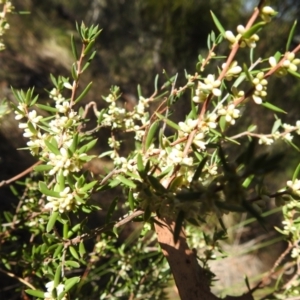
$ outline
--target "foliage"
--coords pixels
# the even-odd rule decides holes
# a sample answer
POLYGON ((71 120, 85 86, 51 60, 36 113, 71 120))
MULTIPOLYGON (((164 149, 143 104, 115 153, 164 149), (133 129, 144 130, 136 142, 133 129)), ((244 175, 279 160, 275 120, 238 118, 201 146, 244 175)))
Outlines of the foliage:
MULTIPOLYGON (((33 89, 13 91, 17 104, 11 104, 15 117, 28 140, 26 149, 38 159, 25 180, 11 187, 19 201, 14 214, 7 211, 1 212, 1 271, 16 278, 27 287, 26 293, 40 299, 81 299, 87 295, 92 299, 161 299, 166 296, 163 290, 170 276, 166 263, 153 234, 163 220, 175 224, 173 236, 175 245, 185 227, 195 236, 204 240, 207 248, 199 258, 200 268, 204 269, 210 286, 215 278, 207 263, 215 257, 214 251, 221 251, 218 243, 226 238, 226 229, 223 220, 224 215, 233 212, 250 214, 266 227, 261 211, 274 198, 277 206, 283 206, 284 227, 277 230, 288 240, 288 247, 268 276, 274 275, 277 267, 289 253, 296 266, 299 259, 299 233, 300 165, 296 168, 293 176, 279 190, 269 190, 265 177, 270 171, 276 171, 282 155, 256 154, 256 146, 267 147, 282 140, 299 151, 292 138, 300 133, 300 119, 293 124, 285 124, 279 116, 286 112, 268 99, 268 84, 272 77, 300 76, 297 70, 300 60, 296 56, 300 46, 290 51, 295 25, 291 30, 284 53, 277 52, 272 56, 253 60, 253 55, 261 32, 277 13, 262 1, 245 26, 238 25, 236 34, 226 29, 215 14, 211 14, 219 34, 212 31, 207 39, 208 56, 199 55, 195 74, 185 74, 186 83, 179 87, 177 83, 178 73, 172 76, 163 71, 164 82, 160 85, 159 76, 155 77, 153 94, 145 96, 138 86, 138 103, 131 110, 119 101, 121 94, 119 87, 113 86, 108 95, 102 97, 107 106, 99 111, 96 102, 90 102, 85 107, 79 106, 90 90, 93 82, 81 88, 82 77, 95 58, 94 46, 101 31, 97 26, 75 25, 81 45, 80 52, 77 45, 77 36, 71 36, 71 47, 74 60, 69 77, 50 75, 53 86, 48 93, 48 103, 41 105, 33 89), (89 151, 99 142, 108 144, 110 150, 96 155, 100 158, 109 157, 115 167, 101 178, 95 178, 83 167, 97 156, 89 151), (256 124, 250 123, 244 128, 238 124, 256 104, 266 112, 276 112, 271 133, 261 133, 256 124), (120 195, 113 200, 97 228, 91 228, 88 220, 102 208, 91 201, 94 193, 106 194, 107 190, 116 190, 120 195), (133 220, 139 223, 139 227, 124 242, 117 239, 120 227, 133 220), (173 109, 178 101, 186 101, 189 112, 178 124, 172 118, 173 109), (203 225, 210 222, 212 217, 219 221, 219 225, 211 237, 204 232, 203 225), (122 142, 134 137, 134 146, 128 154, 121 151, 122 142), (106 141, 96 139, 94 134, 108 129, 111 137, 106 141), (90 122, 88 116, 92 110, 98 122, 92 129, 87 129, 90 122), (237 51, 245 51, 251 59, 240 62, 237 57, 237 51), (225 43, 230 47, 226 56, 218 54, 218 48, 225 43), (213 74, 206 71, 211 63, 218 65, 213 74), (115 220, 114 214, 126 210, 121 220, 115 220), (117 205, 124 196, 127 202, 117 205), (199 230, 189 230, 193 226, 199 230)), ((299 294, 299 269, 289 281, 279 278, 271 296, 281 299, 299 294)), ((262 279, 251 291, 263 287, 266 281, 262 279)), ((8 180, 0 184, 5 186, 15 180, 8 180)), ((180 294, 182 288, 181 283, 176 281, 180 294)))

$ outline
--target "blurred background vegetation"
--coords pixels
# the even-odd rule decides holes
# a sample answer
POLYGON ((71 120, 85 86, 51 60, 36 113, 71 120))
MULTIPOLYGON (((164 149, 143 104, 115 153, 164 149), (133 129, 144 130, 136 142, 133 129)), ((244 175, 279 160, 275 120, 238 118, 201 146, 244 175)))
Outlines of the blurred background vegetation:
MULTIPOLYGON (((10 88, 23 89, 34 87, 43 103, 50 103, 46 91, 52 88, 49 74, 69 76, 73 61, 70 46, 70 35, 75 33, 75 22, 83 22, 87 25, 98 24, 103 30, 96 44, 97 55, 91 67, 82 80, 82 86, 93 80, 93 87, 84 102, 96 101, 99 107, 104 106, 101 95, 107 95, 111 85, 119 85, 123 94, 122 101, 132 106, 137 100, 137 84, 141 84, 143 95, 147 97, 153 93, 154 75, 159 74, 163 83, 162 69, 166 71, 170 76, 179 73, 178 85, 184 81, 184 69, 190 74, 194 73, 199 54, 204 56, 207 52, 207 36, 212 30, 217 32, 210 15, 210 9, 214 12, 227 30, 235 31, 237 24, 244 24, 258 1, 234 0, 213 0, 209 1, 199 0, 71 0, 13 0, 16 11, 27 11, 31 14, 14 14, 9 17, 10 29, 4 39, 7 49, 0 53, 0 99, 6 98, 13 101, 10 88)), ((300 9, 300 2, 296 0, 274 0, 269 3, 279 13, 272 23, 267 25, 267 29, 260 33, 260 41, 254 53, 255 60, 259 58, 260 53, 267 57, 278 51, 284 52, 287 37, 294 20, 299 19, 300 9)), ((31 165, 35 161, 28 152, 14 150, 24 146, 26 142, 18 128, 13 116, 8 114, 1 122, 0 133, 0 181, 12 177, 31 165)), ((284 123, 294 123, 299 117, 299 102, 300 84, 294 77, 289 76, 281 79, 272 80, 268 87, 268 101, 286 110, 289 114, 281 116, 284 123)), ((286 153, 277 172, 270 175, 272 187, 278 187, 285 183, 299 159, 298 152, 287 147, 282 143, 276 143, 270 151, 286 153)), ((273 113, 253 104, 248 114, 238 126, 246 126, 253 122, 258 124, 258 132, 267 132, 272 127, 274 119, 273 113)), ((255 242, 262 233, 255 227, 245 227, 241 225, 242 229, 233 232, 231 238, 235 245, 251 241, 255 242)), ((276 258, 276 251, 266 254, 269 250, 251 253, 251 259, 255 258, 258 265, 256 272, 263 272, 276 258)), ((8 209, 16 201, 8 188, 1 188, 1 209, 8 209)), ((96 160, 88 167, 96 174, 102 173, 109 163, 102 160, 96 160)), ((184 103, 178 103, 173 118, 182 119, 186 110, 184 103)), ((101 142, 95 150, 95 155, 106 149, 105 142, 101 142)), ((297 25, 294 47, 300 39, 300 29, 297 25)), ((229 49, 225 46, 218 49, 218 55, 226 54, 229 49)), ((245 266, 238 275, 246 273, 250 261, 240 264, 245 266)), ((241 50, 240 57, 248 60, 249 53, 241 50)), ((236 283, 233 278, 229 283, 220 282, 226 287, 236 283)), ((214 269, 222 274, 222 265, 218 264, 214 269)), ((264 238, 270 241, 275 235, 273 230, 271 235, 264 238)), ((270 220, 271 225, 278 223, 278 218, 270 220)), ((277 244, 278 252, 282 249, 282 244, 277 244)), ((105 135, 100 137, 102 141, 106 139, 105 135)))

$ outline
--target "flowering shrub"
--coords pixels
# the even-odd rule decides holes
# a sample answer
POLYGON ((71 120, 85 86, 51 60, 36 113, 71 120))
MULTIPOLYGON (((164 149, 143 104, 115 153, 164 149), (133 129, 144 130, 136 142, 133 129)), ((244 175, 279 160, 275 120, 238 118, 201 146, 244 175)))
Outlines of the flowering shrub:
MULTIPOLYGON (((300 133, 300 120, 293 124, 284 124, 277 115, 271 133, 261 134, 254 124, 244 131, 236 124, 254 104, 279 114, 285 112, 268 101, 268 82, 273 75, 281 76, 290 75, 298 77, 297 66, 300 61, 296 56, 300 46, 290 51, 290 44, 296 26, 291 29, 285 53, 277 53, 272 57, 249 63, 236 60, 236 52, 255 48, 259 40, 259 32, 277 13, 261 1, 247 24, 238 26, 236 36, 230 31, 226 31, 212 12, 212 17, 220 33, 217 37, 214 32, 208 38, 208 54, 206 58, 199 57, 198 71, 193 74, 186 74, 186 82, 184 86, 177 87, 177 75, 171 77, 160 87, 156 76, 153 95, 145 96, 139 89, 138 104, 130 111, 118 101, 121 95, 118 87, 113 86, 108 95, 103 97, 108 106, 99 112, 96 102, 91 102, 84 108, 79 107, 81 101, 89 91, 92 83, 88 84, 82 91, 79 87, 80 79, 96 54, 93 47, 101 31, 95 26, 76 25, 82 46, 79 54, 73 36, 71 42, 74 61, 70 78, 50 76, 54 87, 49 93, 49 101, 47 105, 39 103, 33 88, 26 91, 13 91, 18 104, 12 106, 16 119, 28 140, 26 149, 39 160, 32 169, 32 176, 27 178, 23 184, 25 189, 15 216, 4 214, 7 223, 2 228, 3 245, 9 241, 6 227, 13 229, 17 226, 31 233, 30 242, 22 250, 23 259, 27 264, 19 281, 28 286, 27 293, 41 299, 80 299, 87 295, 84 285, 91 283, 93 290, 89 297, 97 295, 97 299, 119 299, 128 295, 132 298, 162 299, 164 292, 156 287, 165 285, 169 275, 163 255, 156 246, 152 230, 156 231, 160 245, 169 263, 182 299, 195 299, 181 278, 186 277, 199 298, 206 292, 209 299, 216 299, 209 289, 213 276, 208 271, 208 261, 214 258, 213 249, 218 250, 218 241, 225 238, 225 229, 222 217, 230 212, 248 212, 264 225, 261 215, 262 207, 274 197, 278 206, 284 205, 284 228, 279 230, 290 243, 285 256, 291 253, 291 260, 299 260, 299 239, 298 220, 300 187, 299 180, 300 164, 296 169, 293 177, 279 191, 269 191, 263 180, 266 173, 271 170, 275 159, 266 155, 255 157, 253 147, 255 143, 268 146, 280 139, 299 149, 292 141, 294 136, 300 133), (112 221, 113 212, 117 209, 117 199, 112 200, 103 226, 90 230, 86 224, 88 216, 101 208, 90 202, 92 193, 120 187, 128 200, 124 206, 127 211, 122 220, 112 221), (217 230, 211 239, 205 237, 208 249, 200 259, 201 265, 197 266, 197 255, 188 256, 189 250, 183 228, 191 225, 201 227, 212 215, 219 221, 221 230, 217 230), (109 128, 110 136, 107 142, 110 150, 99 154, 100 158, 107 156, 112 160, 114 168, 101 179, 95 179, 84 171, 84 165, 96 156, 88 154, 98 141, 94 136, 104 128, 109 128), (117 229, 132 220, 139 221, 143 224, 138 240, 131 244, 116 248, 114 242, 117 229), (172 120, 171 111, 176 101, 189 101, 190 110, 185 119, 177 123, 172 120), (121 144, 129 133, 134 134, 135 148, 126 156, 121 150, 121 144), (87 115, 92 108, 98 123, 92 130, 86 131, 87 115), (229 42, 228 57, 218 57, 218 44, 229 42), (178 251, 184 264, 191 263, 192 267, 178 268, 172 259, 178 251), (206 74, 206 67, 213 60, 217 60, 219 65, 214 74, 206 74), (238 145, 241 150, 238 157, 230 152, 232 145, 238 145), (92 282, 99 279, 104 286, 102 290, 92 282), (87 250, 89 239, 94 241, 93 250, 87 250), (199 278, 207 283, 207 287, 198 287, 199 278), (250 141, 245 144, 240 141, 244 136, 250 141), (254 23, 260 16, 262 21, 254 23), (194 272, 195 261, 198 269, 194 272), (77 271, 82 276, 74 276, 77 271), (179 272, 186 274, 180 277, 179 272)), ((288 283, 281 281, 273 294, 278 298, 299 295, 299 271, 288 283)), ((263 286, 266 281, 262 281, 254 288, 249 288, 246 296, 251 298, 254 290, 263 286)), ((10 271, 9 261, 13 258, 9 256, 2 259, 4 266, 10 271)))

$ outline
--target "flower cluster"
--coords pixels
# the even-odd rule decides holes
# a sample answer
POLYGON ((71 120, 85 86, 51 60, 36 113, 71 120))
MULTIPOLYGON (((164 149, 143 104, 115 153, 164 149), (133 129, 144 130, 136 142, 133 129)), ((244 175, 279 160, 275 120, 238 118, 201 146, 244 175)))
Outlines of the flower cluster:
POLYGON ((246 31, 245 27, 242 25, 238 25, 237 27, 237 31, 238 33, 236 37, 232 32, 233 31, 225 31, 225 37, 230 43, 230 48, 231 48, 237 43, 239 43, 241 48, 243 48, 247 46, 250 48, 254 48, 256 47, 256 43, 259 39, 259 36, 256 34, 254 34, 248 38, 243 37, 243 35, 246 31))
MULTIPOLYGON (((295 57, 295 53, 291 52, 287 53, 287 54, 285 59, 281 65, 275 72, 275 74, 279 77, 281 77, 287 75, 288 71, 296 72, 297 71, 297 67, 300 63, 300 59, 296 58, 295 57)), ((273 56, 269 58, 269 63, 271 66, 272 67, 276 67, 277 63, 276 59, 273 56)))
MULTIPOLYGON (((54 281, 51 281, 46 284, 47 293, 46 291, 44 294, 44 300, 54 300, 56 299, 52 296, 52 292, 56 289, 56 294, 59 295, 64 291, 65 285, 61 283, 55 288, 54 285, 54 281)), ((67 295, 65 295, 65 296, 60 299, 64 300, 67 300, 67 295)))
MULTIPOLYGON (((14 9, 13 5, 12 5, 11 1, 5 0, 1 0, 0 3, 1 4, 3 4, 2 12, 0 12, 0 37, 4 35, 5 33, 9 28, 9 24, 7 23, 6 16, 7 14, 12 12, 14 9)), ((1 38, 0 40, 0 51, 5 49, 5 46, 1 38)))
POLYGON ((74 193, 70 192, 70 187, 66 187, 63 191, 59 193, 59 198, 48 196, 47 197, 48 202, 45 206, 46 209, 51 209, 54 211, 58 211, 61 213, 65 212, 66 211, 70 211, 73 207, 75 203, 75 199, 73 194, 74 193))
POLYGON ((300 196, 300 181, 299 179, 295 179, 294 181, 289 180, 288 182, 287 180, 287 185, 288 189, 287 187, 288 192, 292 194, 292 196, 295 196, 299 198, 300 196))
POLYGON ((209 74, 204 80, 204 82, 199 81, 198 84, 198 86, 195 92, 195 97, 194 95, 193 100, 195 103, 199 103, 204 102, 208 95, 212 93, 213 95, 217 97, 221 96, 221 91, 219 88, 221 84, 221 81, 219 80, 215 80, 215 76, 211 74, 209 74))
POLYGON ((118 105, 117 101, 119 97, 116 93, 112 93, 103 98, 109 105, 107 112, 103 114, 103 119, 101 123, 102 126, 114 128, 121 128, 127 131, 135 131, 135 139, 141 141, 145 133, 142 127, 148 124, 149 116, 148 112, 146 111, 149 106, 149 99, 145 99, 144 97, 140 97, 138 104, 134 107, 133 111, 129 111, 122 107, 118 105))
MULTIPOLYGON (((233 61, 230 65, 225 75, 225 79, 229 81, 231 81, 233 78, 238 76, 242 70, 243 69, 239 66, 238 65, 237 61, 233 61)), ((222 65, 222 69, 224 69, 226 67, 226 63, 223 63, 222 65)))
POLYGON ((226 106, 228 107, 225 107, 221 104, 219 105, 218 110, 218 115, 226 117, 225 118, 226 122, 231 123, 229 124, 233 125, 235 124, 235 120, 240 117, 240 110, 236 108, 234 104, 232 103, 231 103, 226 106))
POLYGON ((265 6, 265 8, 264 6, 260 12, 260 15, 263 20, 264 21, 268 23, 269 22, 273 19, 271 18, 277 15, 277 13, 273 8, 269 6, 265 6))
POLYGON ((262 72, 258 72, 260 73, 257 73, 255 78, 252 81, 255 87, 255 90, 252 96, 253 99, 256 104, 261 104, 263 100, 267 95, 267 86, 268 82, 265 78, 264 80, 264 73, 262 72))

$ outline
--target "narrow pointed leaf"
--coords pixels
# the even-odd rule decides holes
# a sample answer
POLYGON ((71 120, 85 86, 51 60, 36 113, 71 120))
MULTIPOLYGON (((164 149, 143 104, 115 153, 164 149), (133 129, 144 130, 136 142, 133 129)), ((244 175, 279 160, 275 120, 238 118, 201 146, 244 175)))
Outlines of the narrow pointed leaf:
POLYGON ((85 88, 80 95, 76 98, 75 103, 77 103, 84 98, 89 91, 92 85, 92 82, 90 82, 85 88))
POLYGON ((270 103, 266 102, 262 102, 261 105, 273 111, 283 113, 287 114, 286 113, 288 112, 286 112, 280 108, 270 103))
POLYGON ((157 120, 155 121, 151 124, 151 125, 147 134, 145 146, 146 148, 147 151, 148 149, 152 143, 154 137, 159 127, 159 122, 161 121, 157 120))
POLYGON ((71 46, 73 55, 76 61, 78 61, 78 54, 76 46, 74 39, 74 35, 72 33, 71 38, 71 46))
POLYGON ((294 36, 295 31, 297 23, 297 20, 295 20, 291 29, 289 33, 289 35, 286 46, 286 52, 288 52, 292 41, 294 36))
POLYGON ((211 10, 210 12, 211 14, 214 22, 216 26, 222 35, 226 34, 225 33, 225 30, 216 16, 211 10))
POLYGON ((242 34, 242 38, 247 39, 248 39, 253 35, 259 31, 263 26, 265 26, 266 23, 264 22, 259 22, 252 26, 252 27, 242 34))
POLYGON ((35 297, 44 299, 44 292, 39 290, 26 289, 25 292, 30 295, 35 297))
POLYGON ((71 254, 75 259, 79 260, 80 258, 77 252, 77 251, 74 246, 70 246, 69 249, 69 250, 71 254))
POLYGON ((128 194, 128 203, 131 210, 134 210, 134 199, 132 190, 130 190, 128 194))
POLYGON ((298 178, 300 171, 300 163, 299 163, 293 175, 292 180, 294 181, 298 178))
POLYGON ((61 280, 61 275, 62 267, 60 264, 56 269, 54 279, 54 288, 56 288, 59 284, 61 280))
POLYGON ((116 177, 117 180, 130 188, 136 188, 136 184, 132 181, 120 175, 116 177))
POLYGON ((58 212, 53 212, 50 217, 48 222, 47 225, 46 231, 49 232, 52 230, 55 224, 58 217, 59 212, 58 214, 58 212))
POLYGON ((183 211, 181 210, 180 210, 177 216, 177 218, 175 224, 173 239, 174 239, 174 243, 177 244, 180 234, 184 220, 184 215, 185 215, 183 211))

